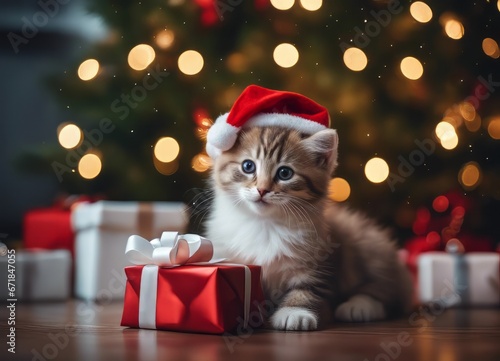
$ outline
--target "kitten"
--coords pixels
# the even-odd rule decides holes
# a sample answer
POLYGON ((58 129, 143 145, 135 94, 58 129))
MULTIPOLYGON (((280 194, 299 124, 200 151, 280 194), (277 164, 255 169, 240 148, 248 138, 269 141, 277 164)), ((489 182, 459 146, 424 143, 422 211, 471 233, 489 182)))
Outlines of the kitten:
POLYGON ((241 131, 233 148, 221 154, 214 162, 211 178, 214 190, 214 202, 207 224, 207 236, 213 243, 218 257, 226 257, 232 262, 261 265, 263 285, 267 299, 274 301, 277 307, 270 319, 271 327, 282 330, 314 330, 335 318, 342 321, 359 322, 381 320, 409 309, 411 298, 411 282, 405 268, 398 262, 395 247, 388 233, 366 218, 330 201, 327 197, 329 182, 337 164, 337 133, 329 129, 307 136, 293 130, 277 127, 254 127, 241 131))

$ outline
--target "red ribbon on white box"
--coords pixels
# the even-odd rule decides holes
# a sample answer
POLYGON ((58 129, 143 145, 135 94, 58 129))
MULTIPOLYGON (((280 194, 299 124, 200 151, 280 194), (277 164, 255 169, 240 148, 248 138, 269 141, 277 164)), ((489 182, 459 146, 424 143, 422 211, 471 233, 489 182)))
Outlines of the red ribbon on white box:
MULTIPOLYGON (((149 241, 137 235, 130 236, 127 242, 125 254, 129 261, 136 265, 144 265, 141 276, 141 282, 139 300, 139 328, 156 329, 156 314, 158 271, 160 267, 170 268, 185 265, 197 265, 201 266, 212 265, 224 261, 224 259, 213 259, 213 246, 210 240, 195 234, 180 235, 176 232, 163 232, 161 238, 149 241)), ((240 264, 221 263, 221 265, 244 267, 245 275, 244 314, 244 327, 248 327, 248 322, 250 307, 251 285, 251 272, 248 266, 240 264)))

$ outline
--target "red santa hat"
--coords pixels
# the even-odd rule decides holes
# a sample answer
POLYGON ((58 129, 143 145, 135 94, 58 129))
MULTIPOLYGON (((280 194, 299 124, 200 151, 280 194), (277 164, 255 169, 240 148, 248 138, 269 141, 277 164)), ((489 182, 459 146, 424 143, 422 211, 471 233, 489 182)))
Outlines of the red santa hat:
POLYGON ((279 126, 294 129, 306 134, 312 134, 330 127, 330 119, 327 109, 301 94, 290 92, 273 90, 250 84, 240 95, 229 112, 218 117, 208 132, 206 149, 209 156, 213 159, 217 158, 222 152, 232 148, 241 129, 257 126, 263 127, 268 126, 279 126))

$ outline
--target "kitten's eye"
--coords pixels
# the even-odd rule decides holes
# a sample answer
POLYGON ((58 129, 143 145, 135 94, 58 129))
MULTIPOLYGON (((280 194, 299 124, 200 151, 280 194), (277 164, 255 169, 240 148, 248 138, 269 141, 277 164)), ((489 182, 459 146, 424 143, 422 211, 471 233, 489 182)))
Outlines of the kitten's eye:
POLYGON ((294 172, 291 168, 284 166, 285 167, 280 167, 277 172, 277 176, 280 180, 284 180, 285 181, 291 179, 294 174, 294 172))
POLYGON ((255 164, 253 161, 249 160, 244 160, 242 163, 242 168, 243 172, 247 174, 251 174, 255 172, 256 168, 255 164))

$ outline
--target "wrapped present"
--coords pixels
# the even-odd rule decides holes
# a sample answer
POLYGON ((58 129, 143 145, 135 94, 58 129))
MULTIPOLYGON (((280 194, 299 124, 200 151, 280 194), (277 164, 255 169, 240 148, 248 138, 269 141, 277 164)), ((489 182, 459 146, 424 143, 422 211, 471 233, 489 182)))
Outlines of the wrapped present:
MULTIPOLYGON (((442 281, 445 281, 453 286, 453 274, 437 271, 443 267, 452 270, 451 263, 463 256, 458 256, 446 253, 449 242, 455 243, 459 241, 461 251, 467 254, 466 259, 475 260, 479 254, 492 256, 495 260, 493 240, 486 236, 482 236, 462 228, 464 224, 466 213, 475 208, 468 197, 464 197, 461 193, 452 192, 436 197, 432 203, 432 210, 422 207, 417 212, 413 227, 415 237, 406 242, 404 250, 399 253, 408 267, 413 277, 417 302, 428 302, 434 297, 438 297, 439 292, 443 286, 442 281), (419 278, 424 275, 424 280, 419 278), (447 261, 448 266, 444 266, 447 261)), ((464 297, 460 297, 460 304, 469 304, 464 297)), ((454 290, 454 296, 458 290, 454 287, 447 287, 454 290)), ((479 303, 473 301, 474 305, 479 303)), ((474 270, 474 280, 476 274, 474 270)))
POLYGON ((420 255, 418 259, 418 293, 420 302, 440 302, 445 306, 500 306, 500 253, 488 252, 481 252, 463 253, 463 247, 457 239, 451 239, 447 248, 449 252, 428 252, 420 255))
POLYGON ((92 301, 103 298, 107 300, 116 300, 123 299, 124 292, 125 276, 123 270, 127 263, 122 255, 129 235, 135 233, 149 238, 153 234, 158 234, 164 230, 184 230, 187 225, 187 217, 184 204, 175 202, 157 202, 151 203, 101 201, 93 203, 84 203, 77 206, 72 213, 72 225, 76 232, 75 249, 75 296, 92 301))
POLYGON ((23 240, 25 249, 65 249, 73 253, 74 245, 74 233, 71 224, 71 211, 67 209, 53 207, 30 210, 24 215, 23 224, 23 240))
POLYGON ((16 299, 20 301, 60 301, 68 299, 71 293, 71 279, 72 259, 69 250, 40 250, 9 250, 6 255, 0 257, 0 300, 5 301, 9 299, 16 299))
POLYGON ((51 207, 34 209, 26 212, 23 218, 23 244, 25 249, 68 249, 73 255, 74 251, 74 239, 75 237, 71 223, 71 209, 81 203, 88 202, 94 202, 102 198, 101 196, 73 195, 61 194, 55 200, 51 207))
MULTIPOLYGON (((416 237, 408 241, 405 246, 405 261, 411 273, 415 276, 417 276, 419 267, 418 266, 419 259, 422 255, 430 252, 434 253, 445 252, 446 242, 450 239, 446 240, 436 232, 429 232, 428 236, 422 236, 416 237)), ((464 246, 464 250, 466 253, 473 252, 473 253, 480 252, 484 253, 493 252, 494 248, 490 239, 486 237, 483 237, 466 233, 462 233, 460 236, 460 240, 464 246)))
POLYGON ((213 253, 210 242, 196 235, 179 235, 175 232, 164 232, 160 240, 147 241, 136 236, 130 237, 127 247, 127 254, 131 262, 139 265, 126 267, 127 282, 121 326, 191 332, 220 334, 247 327, 250 318, 258 318, 260 322, 253 321, 252 327, 259 327, 263 322, 259 307, 263 302, 263 294, 260 282, 260 267, 234 264, 203 262, 211 259, 213 253))

